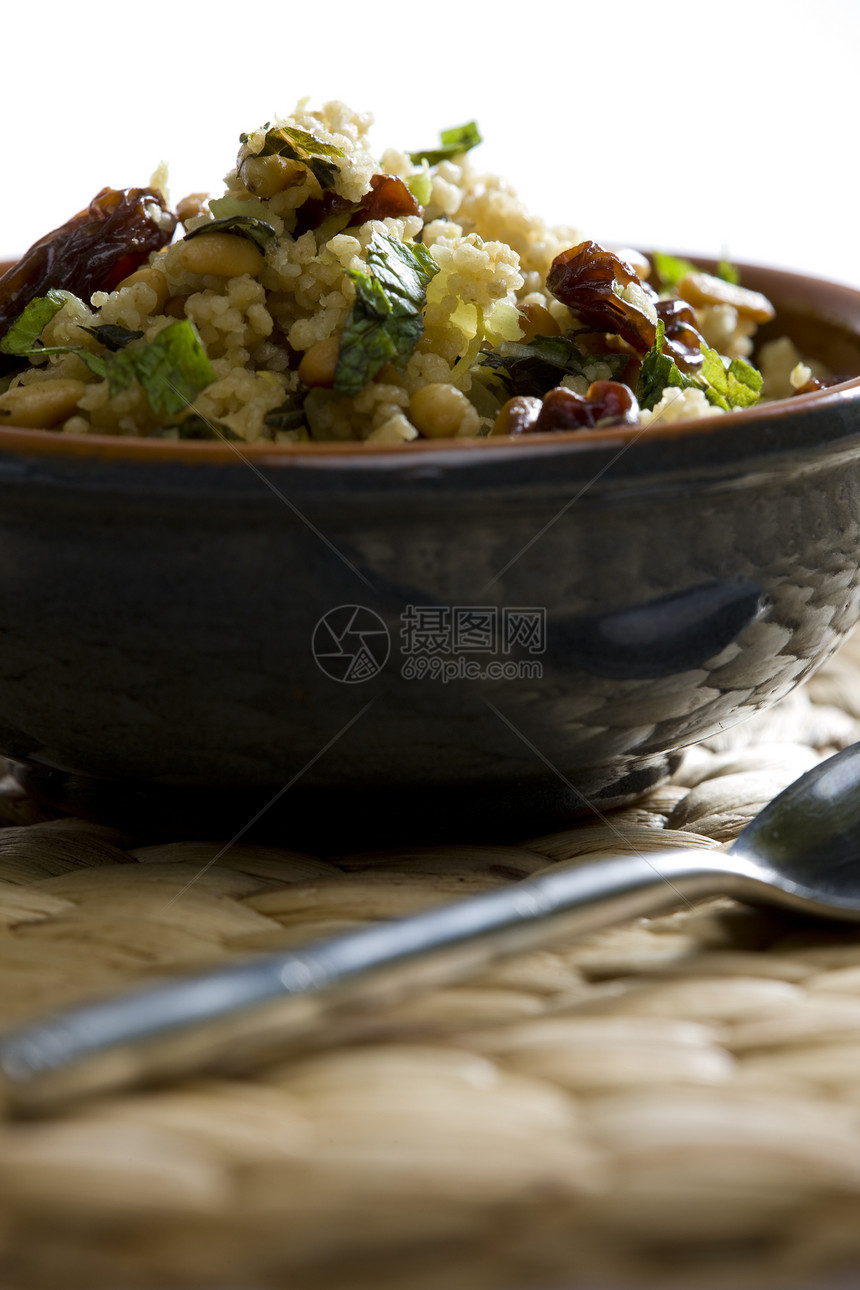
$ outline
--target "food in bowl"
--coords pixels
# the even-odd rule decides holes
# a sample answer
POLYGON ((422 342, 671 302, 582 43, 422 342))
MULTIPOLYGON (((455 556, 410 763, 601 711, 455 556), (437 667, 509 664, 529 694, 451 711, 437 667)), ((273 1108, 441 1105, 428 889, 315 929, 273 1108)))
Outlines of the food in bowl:
POLYGON ((739 283, 730 265, 711 275, 673 257, 607 249, 572 228, 551 228, 527 211, 503 180, 475 169, 471 151, 481 140, 474 123, 443 132, 438 148, 372 155, 368 141, 369 118, 335 101, 314 112, 301 103, 291 116, 240 137, 240 152, 220 197, 192 194, 170 211, 161 174, 146 189, 103 190, 86 210, 40 241, 0 279, 1 424, 79 434, 293 443, 355 441, 384 446, 426 438, 508 436, 709 416, 819 387, 829 377, 785 339, 761 356, 762 371, 749 362, 756 328, 774 316, 769 299, 739 283))

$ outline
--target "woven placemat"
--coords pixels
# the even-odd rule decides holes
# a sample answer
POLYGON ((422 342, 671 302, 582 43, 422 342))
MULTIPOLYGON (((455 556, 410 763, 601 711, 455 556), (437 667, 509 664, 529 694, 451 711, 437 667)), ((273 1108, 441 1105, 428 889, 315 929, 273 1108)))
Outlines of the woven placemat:
MULTIPOLYGON (((717 899, 666 916, 615 927, 554 951, 523 954, 462 987, 441 989, 379 1012, 374 1033, 262 1071, 253 1079, 202 1079, 169 1089, 104 1098, 57 1119, 0 1125, 0 1280, 5 1290, 28 1286, 136 1290, 256 1288, 387 1290, 563 1290, 583 1286, 816 1286, 835 1271, 860 1265, 860 932, 717 899)), ((145 980, 389 918, 611 851, 679 845, 723 847, 772 796, 820 758, 860 738, 860 641, 854 640, 803 690, 772 712, 686 754, 675 780, 612 818, 506 847, 421 847, 323 860, 276 847, 235 844, 218 857, 219 840, 140 846, 106 828, 47 816, 6 783, 0 813, 0 1024, 145 980)))

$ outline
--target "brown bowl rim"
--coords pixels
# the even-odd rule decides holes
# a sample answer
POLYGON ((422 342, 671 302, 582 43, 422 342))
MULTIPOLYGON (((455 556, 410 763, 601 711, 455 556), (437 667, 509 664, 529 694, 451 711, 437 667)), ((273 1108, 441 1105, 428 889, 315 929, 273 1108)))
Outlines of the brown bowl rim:
MULTIPOLYGON (((0 425, 0 452, 23 455, 194 464, 230 465, 237 460, 272 465, 368 465, 379 460, 389 464, 392 458, 406 462, 428 454, 438 462, 452 454, 452 460, 463 459, 463 454, 489 452, 495 456, 535 449, 579 453, 595 448, 627 449, 644 436, 662 441, 705 437, 726 427, 725 415, 732 417, 732 425, 793 416, 812 406, 830 410, 847 401, 860 401, 860 375, 838 384, 729 413, 648 426, 611 427, 527 435, 518 439, 503 436, 455 439, 421 439, 401 444, 369 445, 366 441, 278 444, 269 441, 243 442, 202 440, 182 441, 102 434, 78 434, 0 425)), ((860 308, 860 288, 767 265, 743 263, 736 265, 742 273, 772 275, 787 287, 795 286, 817 295, 851 297, 860 308)), ((692 257, 705 268, 716 264, 703 256, 692 257)), ((11 265, 0 262, 0 275, 11 265)))

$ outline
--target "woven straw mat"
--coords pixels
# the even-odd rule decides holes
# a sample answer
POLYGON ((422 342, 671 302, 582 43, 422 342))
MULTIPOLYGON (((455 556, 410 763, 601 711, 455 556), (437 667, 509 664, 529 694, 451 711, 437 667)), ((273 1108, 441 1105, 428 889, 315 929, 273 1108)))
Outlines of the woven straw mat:
MULTIPOLYGON (((572 1290, 576 1287, 818 1286, 860 1264, 860 930, 713 900, 661 917, 614 927, 554 950, 526 953, 459 987, 448 987, 380 1011, 374 1034, 266 1068, 250 1079, 202 1078, 169 1088, 103 1098, 53 1119, 0 1123, 0 1283, 2 1289, 209 1290, 389 1290, 572 1290)), ((771 797, 822 757, 860 738, 860 635, 801 691, 721 739, 688 751, 673 781, 610 819, 503 847, 423 847, 325 860, 285 849, 236 843, 218 857, 218 840, 142 846, 107 829, 47 815, 9 788, 0 798, 0 1023, 17 1023, 62 1005, 162 976, 406 914, 607 852, 687 845, 724 848, 771 797)))

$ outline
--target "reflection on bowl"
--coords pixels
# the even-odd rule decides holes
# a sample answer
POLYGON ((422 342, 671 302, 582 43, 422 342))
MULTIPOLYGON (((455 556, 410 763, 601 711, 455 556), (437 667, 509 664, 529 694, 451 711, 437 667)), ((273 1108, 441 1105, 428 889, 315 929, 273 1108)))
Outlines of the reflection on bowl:
MULTIPOLYGON (((658 780, 675 752, 782 698, 833 651, 860 616, 860 378, 827 390, 699 422, 535 436, 526 441, 437 441, 372 451, 361 444, 284 447, 81 437, 12 429, 0 430, 0 748, 44 797, 72 809, 187 832, 240 830, 271 800, 267 830, 317 847, 405 833, 527 833, 585 809, 629 799, 658 780)), ((744 267, 744 282, 768 295, 803 352, 847 373, 860 373, 860 292, 772 270, 744 267)))

